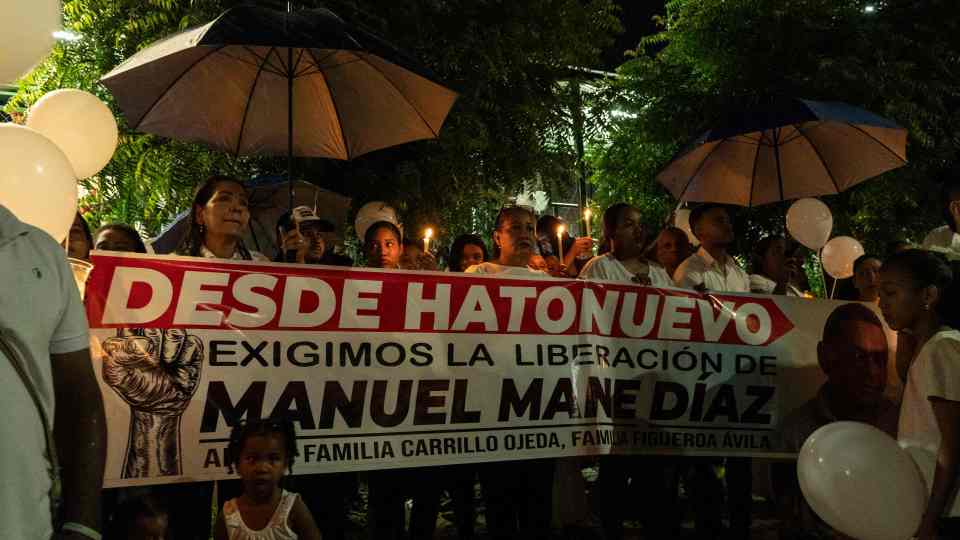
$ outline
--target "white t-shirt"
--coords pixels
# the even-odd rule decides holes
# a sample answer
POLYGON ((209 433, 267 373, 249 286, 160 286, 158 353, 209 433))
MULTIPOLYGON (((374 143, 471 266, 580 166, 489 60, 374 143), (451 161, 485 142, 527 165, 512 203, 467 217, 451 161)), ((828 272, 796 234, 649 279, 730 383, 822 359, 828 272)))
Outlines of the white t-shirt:
POLYGON ((279 503, 266 527, 259 530, 250 529, 244 521, 235 497, 226 502, 223 507, 224 522, 229 540, 298 540, 298 535, 289 527, 289 517, 298 498, 297 494, 282 489, 279 503))
MULTIPOLYGON (((251 260, 257 262, 270 262, 269 258, 262 254, 256 251, 248 250, 251 260)), ((211 251, 204 245, 200 248, 200 256, 204 258, 215 259, 219 259, 219 257, 211 251)), ((229 259, 234 260, 245 260, 240 250, 235 250, 234 255, 229 259)))
MULTIPOLYGON (((603 255, 596 256, 589 260, 579 274, 580 279, 593 279, 624 282, 632 283, 636 274, 630 272, 611 252, 603 255)), ((648 276, 653 287, 673 287, 674 283, 663 267, 650 261, 648 276)))
POLYGON ((923 242, 922 247, 929 250, 945 251, 956 256, 960 256, 960 234, 955 233, 949 226, 943 226, 933 230, 928 233, 923 242))
POLYGON ((480 264, 471 266, 466 269, 464 273, 489 274, 500 274, 522 276, 535 278, 550 277, 546 273, 541 271, 532 269, 528 267, 508 266, 490 262, 485 262, 480 264))
MULTIPOLYGON (((49 422, 53 422, 55 410, 51 354, 63 354, 85 349, 89 346, 88 325, 77 287, 64 250, 45 232, 21 222, 5 207, 0 207, 0 328, 14 335, 23 356, 22 361, 37 391, 49 422)), ((5 539, 48 539, 53 533, 49 506, 49 490, 51 485, 45 453, 46 447, 45 430, 35 404, 10 360, 0 351, 0 493, 0 530, 5 539)))
MULTIPOLYGON (((960 332, 951 328, 944 327, 928 340, 921 349, 909 370, 900 410, 898 438, 902 446, 916 446, 936 456, 941 440, 941 435, 929 397, 936 397, 951 401, 960 401, 960 332)), ((960 516, 960 497, 955 497, 946 507, 945 515, 960 516)), ((933 473, 932 469, 923 471, 929 489, 932 484, 933 473)))
POLYGON ((721 292, 750 292, 750 280, 746 272, 739 266, 734 258, 728 255, 725 262, 721 264, 712 257, 702 246, 698 251, 682 262, 673 275, 677 288, 694 289, 703 284, 708 291, 721 292))

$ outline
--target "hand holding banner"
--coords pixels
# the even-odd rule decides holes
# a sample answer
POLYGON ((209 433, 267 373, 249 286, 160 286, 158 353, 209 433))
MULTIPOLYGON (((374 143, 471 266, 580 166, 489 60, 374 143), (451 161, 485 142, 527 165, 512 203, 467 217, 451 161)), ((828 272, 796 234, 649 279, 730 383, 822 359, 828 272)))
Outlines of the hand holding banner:
MULTIPOLYGON (((710 294, 608 282, 476 276, 453 273, 388 271, 96 253, 87 291, 88 320, 103 352, 93 363, 101 381, 109 423, 108 486, 225 478, 224 452, 230 427, 243 418, 288 417, 296 423, 301 450, 298 472, 325 472, 614 453, 791 456, 798 449, 784 442, 783 428, 802 440, 810 420, 791 411, 807 411, 824 379, 815 354, 829 314, 857 308, 875 317, 864 305, 740 294, 710 294)), ((879 350, 887 352, 881 330, 879 350)))

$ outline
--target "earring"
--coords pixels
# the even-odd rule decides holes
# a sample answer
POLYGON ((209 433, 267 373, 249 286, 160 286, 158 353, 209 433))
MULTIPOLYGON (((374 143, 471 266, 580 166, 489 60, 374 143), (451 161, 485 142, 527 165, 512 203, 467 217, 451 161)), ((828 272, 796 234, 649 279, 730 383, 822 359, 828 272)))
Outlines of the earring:
POLYGON ((199 225, 199 231, 200 235, 203 235, 205 231, 205 228, 202 222, 199 225))

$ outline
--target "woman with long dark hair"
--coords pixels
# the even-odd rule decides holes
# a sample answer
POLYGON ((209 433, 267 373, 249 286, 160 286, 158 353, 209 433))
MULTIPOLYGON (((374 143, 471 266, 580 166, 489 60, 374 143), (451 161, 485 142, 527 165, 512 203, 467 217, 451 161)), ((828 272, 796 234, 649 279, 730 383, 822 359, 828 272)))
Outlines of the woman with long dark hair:
MULTIPOLYGON (((607 539, 616 540, 624 538, 623 521, 633 507, 642 507, 641 520, 652 538, 674 538, 679 520, 676 496, 677 489, 675 459, 661 456, 632 456, 612 455, 600 457, 599 474, 596 489, 599 503, 598 508, 607 539), (630 497, 630 484, 636 485, 642 482, 643 488, 637 491, 644 497, 641 501, 633 501, 630 497)), ((581 279, 596 279, 660 287, 673 287, 674 283, 665 269, 658 263, 647 258, 645 248, 647 237, 640 210, 626 203, 618 203, 609 207, 603 214, 605 253, 591 259, 579 274, 581 279)))
POLYGON ((453 272, 463 272, 471 266, 486 262, 489 258, 488 252, 485 243, 478 235, 472 234, 464 234, 457 237, 454 241, 450 249, 449 262, 449 270, 453 272))
POLYGON ((936 463, 932 470, 923 471, 929 491, 925 513, 914 537, 923 540, 938 538, 957 538, 960 533, 960 499, 957 495, 958 477, 960 473, 960 340, 957 291, 954 270, 942 257, 929 251, 909 250, 891 256, 880 269, 880 308, 887 323, 893 330, 909 332, 915 342, 902 399, 897 435, 901 446, 928 450, 936 454, 936 463))
POLYGON ((180 255, 209 258, 264 261, 270 260, 260 253, 249 250, 244 246, 241 237, 249 224, 250 214, 246 190, 240 181, 229 176, 215 175, 204 182, 197 191, 191 206, 190 225, 176 251, 180 255))
POLYGON ((660 287, 674 287, 673 281, 662 266, 646 257, 644 250, 647 236, 639 209, 625 203, 618 203, 609 207, 603 215, 604 241, 608 248, 607 252, 591 259, 584 267, 580 274, 580 278, 629 282, 660 287))
MULTIPOLYGON (((246 249, 241 240, 242 232, 248 227, 250 216, 247 193, 240 181, 228 176, 217 175, 209 178, 198 188, 191 205, 189 226, 175 254, 212 259, 270 261, 267 257, 257 252, 246 249)), ((191 484, 173 485, 164 490, 166 500, 171 501, 171 514, 178 516, 178 521, 173 524, 173 537, 192 537, 207 538, 209 534, 209 518, 210 498, 213 493, 213 481, 191 484), (190 532, 191 536, 185 536, 186 531, 177 529, 189 522, 195 530, 190 532)), ((243 487, 238 480, 217 481, 217 503, 220 508, 225 501, 239 494, 243 487)))

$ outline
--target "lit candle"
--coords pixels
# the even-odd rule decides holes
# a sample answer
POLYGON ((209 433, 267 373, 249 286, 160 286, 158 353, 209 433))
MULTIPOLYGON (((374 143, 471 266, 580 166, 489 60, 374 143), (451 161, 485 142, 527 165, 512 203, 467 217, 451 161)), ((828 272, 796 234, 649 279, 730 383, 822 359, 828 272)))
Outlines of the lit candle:
POLYGON ((563 235, 565 231, 565 225, 559 225, 557 229, 558 243, 558 253, 561 264, 563 263, 563 235))
POLYGON ((427 253, 429 252, 429 247, 430 241, 433 235, 433 231, 432 228, 427 228, 425 231, 423 241, 424 239, 424 252, 427 253))
POLYGON ((591 220, 592 214, 591 210, 588 208, 584 210, 585 232, 585 237, 591 237, 591 220))

